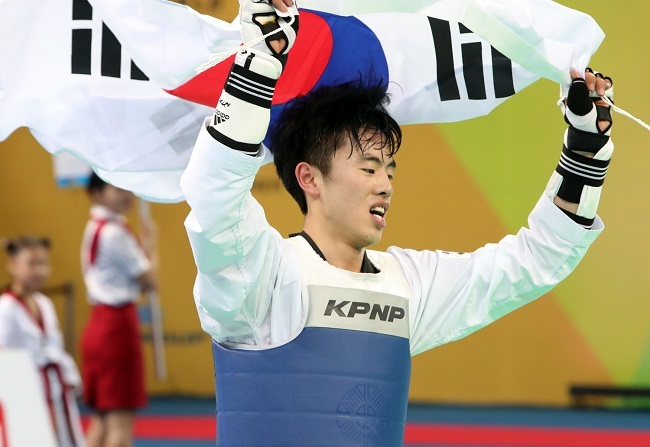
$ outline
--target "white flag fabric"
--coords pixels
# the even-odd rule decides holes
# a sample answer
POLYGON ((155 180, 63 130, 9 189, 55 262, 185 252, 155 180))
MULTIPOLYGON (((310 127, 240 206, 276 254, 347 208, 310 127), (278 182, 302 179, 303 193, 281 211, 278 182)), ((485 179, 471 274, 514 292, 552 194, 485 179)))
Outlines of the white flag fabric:
MULTIPOLYGON (((161 0, 89 0, 5 0, 0 3, 0 87, 0 140, 20 126, 28 126, 42 145, 52 153, 67 150, 87 161, 107 180, 153 201, 182 201, 179 178, 187 162, 202 117, 211 114, 231 64, 232 57, 197 75, 195 68, 207 61, 210 55, 234 49, 240 44, 239 26, 202 15, 185 6, 161 0), (32 23, 28 37, 23 24, 32 23)), ((605 36, 591 17, 548 0, 410 0, 404 3, 386 0, 301 0, 301 30, 277 89, 272 109, 272 120, 296 97, 322 85, 361 79, 365 82, 384 82, 391 96, 390 112, 400 124, 458 121, 484 115, 540 77, 565 83, 570 68, 583 69, 605 36)), ((272 140, 264 142, 273 150, 272 140)))
POLYGON ((5 139, 18 127, 27 126, 42 146, 52 153, 70 152, 97 168, 129 177, 130 183, 120 185, 127 187, 134 181, 137 193, 168 201, 183 200, 176 182, 189 158, 200 124, 211 109, 170 95, 147 79, 85 0, 6 0, 0 2, 0 141, 5 139), (130 175, 134 170, 143 171, 136 176, 130 175))

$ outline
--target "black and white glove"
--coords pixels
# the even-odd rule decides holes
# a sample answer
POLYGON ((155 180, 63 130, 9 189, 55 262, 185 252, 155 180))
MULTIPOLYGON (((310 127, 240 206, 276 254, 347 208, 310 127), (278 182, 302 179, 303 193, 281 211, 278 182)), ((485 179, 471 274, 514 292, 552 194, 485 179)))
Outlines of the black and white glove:
MULTIPOLYGON (((594 90, 590 89, 585 78, 574 77, 568 91, 566 99, 561 105, 565 120, 569 126, 565 133, 560 161, 547 186, 546 193, 552 200, 558 197, 568 202, 578 204, 577 214, 565 212, 572 219, 588 229, 593 225, 603 185, 614 147, 610 137, 612 125, 611 107, 594 90)), ((613 83, 611 79, 588 69, 586 73, 590 81, 594 78, 600 87, 604 86, 604 96, 613 101, 613 83)))
MULTIPOLYGON (((612 118, 610 106, 605 104, 600 95, 594 91, 590 91, 584 78, 577 77, 572 80, 566 99, 566 103, 561 103, 562 110, 567 124, 575 129, 589 133, 610 136, 611 132, 612 118), (602 122, 610 123, 603 128, 602 122)), ((592 70, 588 67, 585 73, 592 74, 594 78, 601 79, 608 87, 604 92, 604 96, 613 102, 614 90, 612 79, 592 70)))
POLYGON ((261 52, 269 54, 275 57, 285 66, 289 51, 294 45, 298 31, 299 21, 299 13, 295 3, 288 8, 287 12, 281 12, 272 5, 269 0, 240 0, 240 14, 241 30, 244 43, 250 42, 272 32, 277 31, 252 47, 261 52), (277 32, 283 25, 284 29, 277 32))

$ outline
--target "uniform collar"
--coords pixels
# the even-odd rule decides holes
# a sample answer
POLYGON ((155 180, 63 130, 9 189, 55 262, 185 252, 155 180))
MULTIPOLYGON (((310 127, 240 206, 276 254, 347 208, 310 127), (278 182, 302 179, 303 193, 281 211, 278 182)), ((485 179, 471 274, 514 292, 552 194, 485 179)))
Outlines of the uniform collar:
POLYGON ((120 214, 114 212, 108 208, 102 205, 98 204, 93 204, 90 210, 90 217, 95 220, 107 220, 119 222, 126 222, 126 217, 120 214))
MULTIPOLYGON (((328 262, 323 253, 312 238, 304 231, 300 233, 291 234, 289 237, 301 236, 307 241, 312 248, 324 261, 328 262)), ((361 269, 360 273, 370 273, 375 274, 380 273, 380 270, 378 269, 372 264, 367 255, 367 251, 364 252, 361 269)))

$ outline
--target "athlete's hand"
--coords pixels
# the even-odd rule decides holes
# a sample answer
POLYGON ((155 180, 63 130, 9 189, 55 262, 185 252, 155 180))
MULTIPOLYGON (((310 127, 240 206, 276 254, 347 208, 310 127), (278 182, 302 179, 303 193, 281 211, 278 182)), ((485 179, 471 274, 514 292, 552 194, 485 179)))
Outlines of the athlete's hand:
POLYGON ((607 77, 588 68, 583 75, 575 69, 570 72, 572 80, 565 103, 565 119, 568 124, 581 131, 609 135, 612 123, 610 105, 600 97, 613 98, 613 82, 611 78, 607 77))
POLYGON ((240 16, 242 31, 242 36, 245 43, 274 31, 287 24, 293 16, 294 21, 291 27, 287 27, 265 38, 263 42, 257 44, 253 48, 274 56, 284 63, 291 48, 295 41, 298 28, 298 11, 293 0, 240 0, 240 16))

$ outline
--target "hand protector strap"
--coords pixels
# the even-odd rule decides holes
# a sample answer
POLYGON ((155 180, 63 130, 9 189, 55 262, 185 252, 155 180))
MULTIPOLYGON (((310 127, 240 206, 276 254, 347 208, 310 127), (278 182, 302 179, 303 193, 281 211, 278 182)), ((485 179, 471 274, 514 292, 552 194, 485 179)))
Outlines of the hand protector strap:
POLYGON ((556 196, 566 201, 579 204, 575 219, 572 214, 567 212, 575 221, 584 226, 589 227, 593 224, 603 185, 609 164, 609 159, 603 160, 586 157, 570 150, 565 146, 562 152, 560 161, 547 186, 547 193, 553 200, 556 196))
POLYGON ((253 49, 250 49, 237 54, 227 81, 207 130, 216 140, 229 147, 254 155, 258 153, 260 144, 266 134, 270 120, 270 110, 276 83, 282 71, 282 65, 278 60, 271 56, 253 49))

